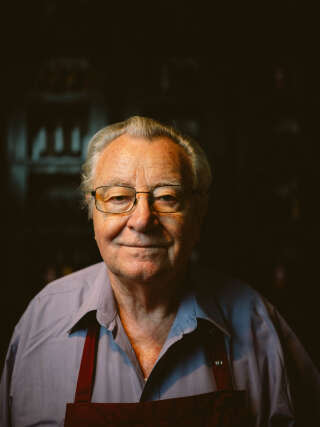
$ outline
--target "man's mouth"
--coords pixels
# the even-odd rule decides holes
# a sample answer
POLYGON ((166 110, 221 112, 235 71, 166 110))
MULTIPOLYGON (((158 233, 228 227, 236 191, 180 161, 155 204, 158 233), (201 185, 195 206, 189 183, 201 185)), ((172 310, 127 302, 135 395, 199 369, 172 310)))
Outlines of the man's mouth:
POLYGON ((169 246, 168 243, 161 243, 143 244, 129 244, 121 243, 120 246, 123 246, 133 248, 165 248, 169 246))

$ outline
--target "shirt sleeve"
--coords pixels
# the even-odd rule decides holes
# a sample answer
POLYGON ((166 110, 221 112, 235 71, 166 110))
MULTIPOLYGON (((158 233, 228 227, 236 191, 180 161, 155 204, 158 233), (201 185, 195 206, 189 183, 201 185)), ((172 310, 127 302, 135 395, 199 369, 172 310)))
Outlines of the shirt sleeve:
POLYGON ((266 303, 268 310, 276 328, 282 345, 289 380, 290 390, 293 402, 297 422, 296 426, 320 425, 320 374, 310 357, 297 337, 277 310, 271 304, 266 303))
POLYGON ((6 357, 0 383, 0 427, 12 427, 11 418, 11 404, 12 400, 11 391, 11 382, 14 365, 18 343, 18 335, 16 328, 12 337, 6 357))

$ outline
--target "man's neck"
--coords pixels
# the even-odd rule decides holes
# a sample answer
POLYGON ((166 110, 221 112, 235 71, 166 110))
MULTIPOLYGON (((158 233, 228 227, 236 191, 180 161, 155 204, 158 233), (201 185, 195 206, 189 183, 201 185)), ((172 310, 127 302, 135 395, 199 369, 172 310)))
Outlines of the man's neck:
POLYGON ((158 277, 151 281, 143 282, 136 280, 131 280, 122 277, 109 271, 109 275, 110 281, 118 307, 120 313, 122 312, 134 318, 139 322, 139 319, 148 318, 164 318, 176 311, 177 304, 183 287, 182 285, 185 274, 181 273, 177 275, 169 277, 158 277))
POLYGON ((135 282, 125 283, 111 274, 110 279, 114 294, 117 303, 120 319, 139 361, 143 374, 147 377, 151 371, 167 337, 175 318, 180 299, 181 289, 181 279, 177 279, 166 284, 159 282, 139 284, 135 282))

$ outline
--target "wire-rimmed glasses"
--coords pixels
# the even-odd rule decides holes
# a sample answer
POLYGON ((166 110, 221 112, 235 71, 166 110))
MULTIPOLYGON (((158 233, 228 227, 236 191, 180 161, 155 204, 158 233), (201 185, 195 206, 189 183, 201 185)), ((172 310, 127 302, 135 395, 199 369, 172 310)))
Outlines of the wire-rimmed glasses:
POLYGON ((109 213, 113 214, 130 212, 136 204, 137 200, 137 194, 144 193, 149 195, 149 202, 153 211, 161 213, 171 213, 183 211, 184 204, 186 199, 186 191, 184 191, 181 185, 172 185, 158 186, 147 192, 143 191, 136 192, 136 188, 118 185, 116 186, 100 186, 95 189, 91 193, 95 200, 95 205, 98 210, 104 213, 109 213))

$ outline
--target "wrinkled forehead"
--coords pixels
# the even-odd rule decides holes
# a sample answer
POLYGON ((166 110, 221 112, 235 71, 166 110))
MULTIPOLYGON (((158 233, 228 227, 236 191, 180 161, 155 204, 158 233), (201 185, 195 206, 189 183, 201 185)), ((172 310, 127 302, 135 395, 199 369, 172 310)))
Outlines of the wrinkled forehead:
POLYGON ((156 185, 168 183, 177 183, 186 186, 192 185, 193 177, 190 158, 182 147, 167 137, 160 137, 150 140, 138 137, 132 137, 128 135, 123 135, 113 141, 102 151, 96 165, 94 180, 96 186, 101 185, 125 184, 134 186, 140 183, 143 185, 156 185))

